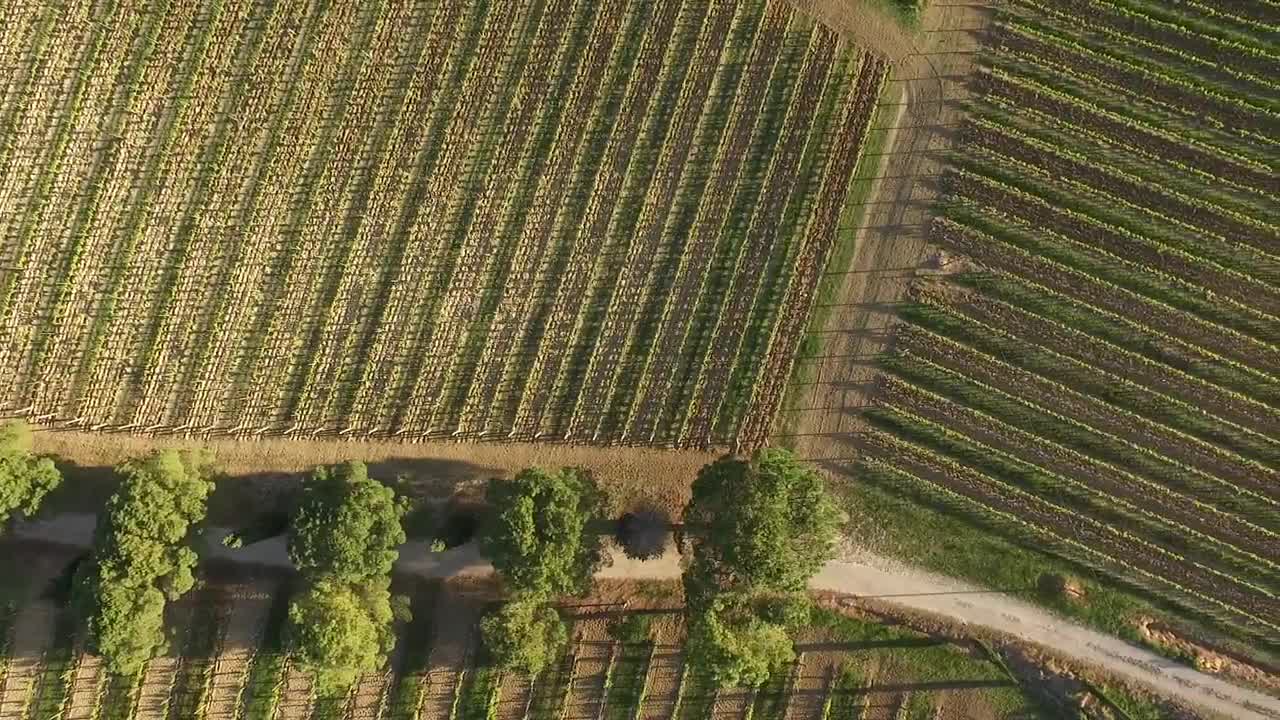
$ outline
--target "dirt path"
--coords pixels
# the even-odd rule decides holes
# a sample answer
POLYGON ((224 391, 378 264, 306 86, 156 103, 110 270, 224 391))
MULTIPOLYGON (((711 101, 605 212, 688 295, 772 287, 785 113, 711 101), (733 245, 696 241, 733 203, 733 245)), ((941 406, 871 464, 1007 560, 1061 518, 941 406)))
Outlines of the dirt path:
POLYGON ((44 601, 37 601, 26 606, 15 616, 9 655, 10 661, 0 692, 0 720, 22 720, 33 697, 43 664, 44 654, 52 647, 57 610, 52 604, 44 601))
POLYGON ((821 653, 815 654, 801 653, 798 659, 798 663, 787 698, 786 710, 784 716, 785 720, 821 720, 832 677, 832 663, 830 658, 821 653))
POLYGON ((737 687, 718 690, 711 708, 710 716, 712 720, 747 720, 751 712, 756 693, 746 688, 737 687))
POLYGON ((846 268, 829 268, 828 273, 843 274, 844 281, 824 328, 824 344, 812 384, 803 389, 791 423, 796 449, 806 459, 821 461, 853 457, 851 434, 861 429, 857 409, 864 405, 873 370, 870 362, 885 349, 896 303, 902 302, 911 280, 935 261, 926 239, 930 207, 937 196, 936 180, 942 168, 941 153, 947 146, 960 112, 957 101, 965 97, 964 79, 973 71, 972 52, 978 45, 977 29, 987 23, 986 9, 971 5, 933 4, 922 19, 922 32, 913 38, 877 26, 865 12, 852 12, 849 3, 832 0, 794 0, 815 6, 813 12, 848 36, 886 52, 895 61, 888 87, 901 92, 897 117, 882 114, 877 126, 889 127, 883 164, 868 200, 852 263, 846 268))
POLYGON ((683 642, 677 642, 676 638, 660 636, 656 639, 654 651, 646 680, 647 689, 642 707, 638 716, 639 720, 670 720, 674 711, 683 671, 683 642))
POLYGON ((284 670, 282 686, 276 707, 275 720, 309 720, 315 705, 315 693, 311 674, 288 662, 284 670))
POLYGON ((423 720, 449 720, 454 703, 454 698, 459 689, 462 670, 469 668, 473 658, 478 632, 477 623, 482 610, 481 603, 465 590, 446 584, 439 594, 434 613, 434 625, 436 632, 432 645, 425 682, 426 690, 420 715, 423 720))
POLYGON ((74 675, 71 680, 66 708, 61 720, 94 720, 105 688, 104 683, 107 677, 101 657, 88 653, 82 653, 74 675))
POLYGON ((279 590, 278 583, 262 582, 240 587, 230 592, 232 603, 224 641, 212 668, 212 680, 205 718, 209 720, 234 720, 243 693, 250 661, 260 642, 271 608, 273 594, 279 590))
POLYGON ((562 716, 563 720, 596 720, 600 714, 605 687, 605 679, 618 645, 608 636, 608 627, 605 621, 597 619, 577 623, 574 627, 574 673, 568 690, 566 704, 562 716))
POLYGON ((503 681, 499 693, 496 717, 500 720, 524 720, 528 715, 530 705, 533 698, 533 684, 528 677, 521 673, 508 672, 503 674, 503 681))

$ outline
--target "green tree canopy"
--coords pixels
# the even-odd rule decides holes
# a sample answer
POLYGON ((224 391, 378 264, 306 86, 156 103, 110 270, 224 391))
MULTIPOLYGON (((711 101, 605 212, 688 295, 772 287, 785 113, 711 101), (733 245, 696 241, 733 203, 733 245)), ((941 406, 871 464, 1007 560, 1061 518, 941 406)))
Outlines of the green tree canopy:
POLYGON ((549 597, 565 594, 581 594, 589 589, 594 572, 604 561, 602 537, 589 531, 588 524, 603 512, 603 497, 593 480, 585 471, 570 468, 554 471, 525 469, 510 481, 495 479, 488 484, 486 499, 491 509, 480 530, 479 541, 482 552, 493 564, 510 588, 516 592, 549 597))
POLYGON ((132 674, 164 647, 163 614, 166 601, 175 600, 194 587, 197 556, 187 540, 191 527, 203 521, 213 483, 208 480, 212 458, 207 452, 167 450, 126 462, 116 469, 123 481, 98 525, 91 559, 81 569, 73 590, 73 604, 86 624, 91 644, 115 673, 132 674))
POLYGON ((485 618, 480 625, 483 642, 495 665, 507 669, 535 675, 553 662, 567 641, 567 629, 557 611, 542 596, 524 595, 515 598, 485 618))
POLYGON ((407 540, 400 522, 409 507, 406 501, 397 501, 394 490, 369 478, 365 464, 359 461, 351 461, 334 466, 318 468, 304 484, 301 501, 292 523, 289 541, 289 554, 299 571, 309 577, 323 577, 358 583, 367 578, 388 576, 398 555, 397 547, 407 540))
POLYGON ((312 583, 291 603, 289 611, 289 643, 299 663, 314 674, 317 689, 324 693, 349 687, 361 674, 378 670, 396 644, 392 624, 397 615, 407 620, 407 608, 391 596, 387 578, 369 579, 359 585, 332 578, 321 578, 312 583))
POLYGON ((394 490, 370 478, 363 462, 353 461, 318 469, 304 484, 301 501, 290 528, 289 551, 291 558, 308 583, 289 609, 289 642, 303 666, 314 673, 316 684, 326 693, 350 686, 360 674, 379 669, 396 643, 392 625, 397 616, 408 618, 407 602, 389 595, 390 577, 401 544, 407 539, 401 523, 409 504, 396 498, 394 490))
POLYGON ((24 421, 12 421, 0 425, 0 531, 5 527, 15 513, 30 517, 37 512, 46 495, 60 485, 62 476, 50 459, 38 457, 32 454, 32 434, 29 426, 24 421))
POLYGON ((761 619, 753 609, 749 598, 738 593, 729 593, 710 600, 708 606, 694 618, 690 628, 687 649, 690 667, 706 668, 720 687, 744 685, 754 687, 763 683, 778 669, 794 660, 795 654, 791 640, 784 626, 761 619))
POLYGON ((691 499, 684 512, 685 538, 693 546, 684 581, 690 600, 693 604, 722 590, 786 592, 803 591, 809 578, 833 555, 839 517, 818 473, 784 450, 766 449, 758 451, 749 461, 738 457, 725 457, 702 468, 693 485, 691 499))

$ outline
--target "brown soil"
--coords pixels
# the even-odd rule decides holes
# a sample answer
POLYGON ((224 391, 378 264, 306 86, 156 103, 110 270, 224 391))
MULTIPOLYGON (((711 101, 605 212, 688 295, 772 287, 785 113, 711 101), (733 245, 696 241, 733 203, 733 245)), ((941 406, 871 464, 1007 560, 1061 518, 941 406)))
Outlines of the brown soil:
POLYGON ((528 716, 530 705, 533 697, 532 693, 533 685, 529 678, 521 673, 508 672, 503 674, 497 707, 497 720, 525 720, 528 716))
POLYGON ((276 711, 276 720, 307 720, 312 714, 315 702, 315 694, 311 674, 301 669, 292 663, 287 663, 283 675, 282 685, 276 711))
POLYGON ((40 601, 25 605, 14 620, 7 668, 0 690, 0 720, 22 720, 35 691, 35 684, 43 667, 43 656, 52 643, 57 609, 51 603, 40 601))
POLYGON ((233 720, 236 715, 250 662, 259 644, 271 606, 273 594, 280 590, 276 583, 264 582, 257 584, 227 589, 227 595, 231 600, 231 608, 224 641, 212 668, 212 678, 205 716, 207 720, 233 720))
MULTIPOLYGON (((824 707, 836 669, 845 657, 843 653, 820 652, 801 652, 795 670, 787 697, 785 720, 822 720, 824 707)), ((800 639, 801 645, 806 640, 800 639)))
MULTIPOLYGON (((134 714, 135 720, 167 720, 174 697, 174 690, 183 659, 180 655, 171 652, 181 647, 181 641, 176 641, 170 652, 146 662, 134 714)), ((194 606, 192 602, 171 603, 165 627, 177 629, 178 637, 184 636, 192 616, 194 606)))
POLYGON ((1139 628, 1145 638, 1154 645, 1177 651, 1193 658, 1195 666, 1203 672, 1221 676, 1231 680, 1274 692, 1280 689, 1280 675, 1273 670, 1257 666, 1226 653, 1220 652, 1182 637, 1172 630, 1151 619, 1143 619, 1139 624, 1139 628))
POLYGON ((684 642, 683 633, 668 631, 655 634, 655 648, 646 680, 645 700, 638 714, 638 720, 669 720, 672 716, 684 668, 683 646, 684 642))
POLYGON ((104 687, 104 681, 107 676, 100 657, 86 653, 81 655, 74 675, 71 680, 66 709, 62 716, 63 720, 93 720, 96 716, 104 687))
POLYGON ((576 622, 573 628, 574 673, 568 690, 566 704, 561 716, 565 720, 596 720, 600 713, 604 694, 605 678, 615 658, 618 645, 609 635, 607 620, 601 618, 576 622))
POLYGON ((711 720, 746 720, 751 712, 756 693, 752 689, 738 687, 740 688, 717 689, 710 713, 711 720))
MULTIPOLYGON (((240 440, 212 438, 198 440, 52 430, 36 431, 35 451, 64 459, 69 478, 99 481, 112 477, 104 471, 130 457, 161 449, 203 446, 214 451, 220 468, 228 477, 211 500, 210 521, 243 521, 245 507, 272 507, 278 494, 293 487, 299 476, 318 465, 359 458, 369 464, 373 476, 384 478, 406 475, 415 494, 439 496, 458 491, 477 492, 488 477, 509 476, 529 466, 557 467, 574 466, 589 469, 608 492, 614 510, 627 510, 647 501, 677 512, 688 499, 690 485, 699 468, 718 457, 714 452, 520 443, 511 444, 432 442, 415 443, 300 440, 286 439, 240 440)), ((85 483, 77 484, 74 502, 97 510, 111 489, 108 482, 96 491, 85 483)))
POLYGON ((477 624, 482 608, 478 589, 455 583, 445 583, 442 588, 433 612, 435 632, 425 681, 426 685, 420 716, 426 720, 446 720, 451 717, 455 694, 459 689, 462 671, 471 667, 478 638, 477 624))
POLYGON ((885 161, 866 206, 854 258, 848 267, 830 267, 828 273, 846 273, 825 327, 822 358, 817 359, 813 386, 801 389, 792 421, 796 448, 803 458, 827 460, 851 457, 855 453, 848 435, 863 428, 855 409, 865 404, 874 370, 869 361, 886 349, 894 305, 904 299, 909 283, 931 256, 927 234, 929 208, 938 193, 933 179, 942 169, 940 151, 949 146, 950 127, 960 116, 959 102, 966 94, 962 79, 974 71, 971 53, 979 41, 973 29, 985 26, 988 14, 985 8, 952 4, 930 6, 921 21, 922 33, 911 36, 851 4, 834 0, 807 0, 815 13, 847 36, 881 50, 894 60, 888 88, 901 90, 902 108, 889 124, 885 161))

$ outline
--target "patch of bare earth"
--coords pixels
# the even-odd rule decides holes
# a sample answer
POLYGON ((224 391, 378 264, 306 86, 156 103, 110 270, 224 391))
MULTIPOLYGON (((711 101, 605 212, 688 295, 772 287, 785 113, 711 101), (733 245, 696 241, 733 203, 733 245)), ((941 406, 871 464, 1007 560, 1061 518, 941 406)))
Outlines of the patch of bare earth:
POLYGON ((445 583, 440 592, 434 612, 435 635, 428 661, 428 670, 424 681, 426 685, 419 717, 425 720, 449 720, 454 704, 454 698, 460 687, 461 672, 470 666, 473 659, 478 632, 477 624, 482 610, 482 601, 476 590, 457 583, 445 583))
POLYGON ((82 652, 70 683, 65 711, 61 720, 94 720, 104 691, 107 674, 102 660, 98 655, 82 652))
POLYGON ((23 720, 35 690, 35 684, 44 665, 44 655, 52 646, 57 609, 52 603, 38 600, 27 604, 20 609, 15 617, 10 644, 9 662, 0 691, 0 720, 23 720))
POLYGON ((800 652, 798 663, 787 698, 785 720, 821 720, 826 701, 831 689, 835 671, 842 659, 841 654, 821 651, 800 652))
POLYGON ((755 692, 748 688, 737 687, 717 690, 711 709, 711 720, 744 720, 749 717, 755 697, 755 692))
POLYGON ((854 456, 853 435, 863 428, 858 409, 865 405, 875 372, 872 361, 887 348, 897 308, 918 278, 938 273, 938 257, 927 241, 930 210, 938 192, 936 182, 967 92, 965 81, 975 70, 972 52, 979 44, 979 34, 989 18, 987 9, 973 4, 934 4, 924 13, 919 34, 908 34, 880 22, 878 15, 845 0, 792 0, 849 38, 887 54, 893 61, 887 94, 901 104, 897 113, 882 113, 874 127, 888 128, 882 164, 865 206, 853 258, 847 267, 828 267, 828 272, 843 278, 824 327, 822 354, 815 362, 812 384, 798 389, 789 424, 799 454, 808 459, 836 462, 854 456))
POLYGON ((397 623, 396 630, 397 642, 386 667, 376 672, 367 673, 361 677, 348 698, 345 720, 374 720, 380 718, 388 700, 396 670, 402 667, 405 649, 404 644, 404 623, 397 623))
MULTIPOLYGON (((134 720, 167 720, 183 658, 181 654, 182 639, 180 639, 163 655, 153 658, 146 663, 143 673, 135 707, 134 720)), ((166 625, 177 629, 179 638, 184 637, 190 624, 194 609, 192 602, 171 603, 166 625)))
POLYGON ((533 684, 530 678, 520 673, 507 672, 502 675, 502 683, 500 688, 496 714, 497 720, 523 720, 527 717, 533 697, 533 684))
POLYGON ((279 591, 278 583, 263 581, 257 583, 227 588, 226 593, 231 602, 225 638, 211 669, 212 676, 205 720, 234 720, 244 689, 250 663, 260 643, 271 608, 273 594, 279 591))
POLYGON ((566 703, 562 716, 563 720, 597 720, 601 712, 606 677, 617 650, 617 643, 609 636, 607 621, 599 618, 576 622, 574 626, 573 650, 575 659, 573 676, 568 690, 566 703))
POLYGON ((315 705, 315 690, 313 680, 310 674, 291 662, 285 666, 279 700, 277 706, 275 720, 309 720, 315 705))
POLYGON ((417 494, 442 496, 469 489, 477 493, 488 478, 510 476, 527 467, 580 467, 591 471, 605 489, 615 510, 626 510, 648 502, 677 512, 688 499, 691 481, 701 467, 719 456, 716 452, 618 447, 596 447, 555 444, 311 440, 276 438, 254 440, 218 438, 154 437, 42 429, 35 433, 35 451, 65 460, 72 477, 113 477, 104 471, 129 458, 156 450, 207 447, 215 453, 220 470, 226 475, 210 504, 210 522, 237 525, 248 507, 271 507, 278 495, 293 488, 300 476, 318 465, 358 459, 368 463, 374 477, 406 476, 417 494))
POLYGON ((668 720, 672 717, 682 680, 684 661, 683 649, 684 643, 683 633, 670 628, 664 628, 655 635, 655 646, 646 681, 647 688, 644 701, 638 715, 638 720, 668 720))

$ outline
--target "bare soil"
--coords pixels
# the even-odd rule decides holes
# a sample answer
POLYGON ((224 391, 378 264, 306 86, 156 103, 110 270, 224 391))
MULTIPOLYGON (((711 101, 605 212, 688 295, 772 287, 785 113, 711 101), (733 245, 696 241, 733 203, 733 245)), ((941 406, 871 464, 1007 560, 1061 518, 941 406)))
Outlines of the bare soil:
POLYGON ((37 601, 22 608, 15 619, 12 634, 7 671, 0 687, 0 720, 23 720, 35 690, 35 683, 43 667, 44 655, 51 647, 57 610, 50 602, 37 601))
POLYGON ((566 705, 562 713, 563 720, 598 720, 605 691, 605 679, 614 658, 617 644, 609 635, 607 619, 599 618, 580 621, 573 626, 574 672, 567 695, 566 705))
MULTIPOLYGON (((174 697, 174 690, 183 659, 179 652, 183 641, 177 640, 169 652, 147 662, 141 680, 141 686, 134 713, 134 720, 167 720, 174 697)), ((167 627, 176 629, 178 638, 184 637, 192 617, 194 607, 191 602, 172 603, 168 609, 166 620, 167 627)))
POLYGON ((95 655, 84 653, 80 658, 74 675, 71 680, 66 709, 62 716, 63 720, 94 720, 98 711, 98 706, 104 690, 104 682, 107 676, 101 658, 95 655))
POLYGON ((225 638, 220 652, 213 665, 206 720, 233 720, 236 715, 250 662, 263 634, 274 594, 280 590, 278 583, 265 582, 228 589, 227 594, 232 601, 225 638))
POLYGON ((455 695, 459 689, 462 671, 471 668, 478 639, 478 620, 483 609, 477 589, 456 583, 446 583, 442 588, 434 609, 434 625, 436 632, 432 645, 425 682, 426 688, 420 716, 426 720, 449 720, 455 695))
POLYGON ((446 496, 455 492, 478 492, 487 478, 510 476, 527 467, 581 467, 590 470, 608 492, 614 510, 626 510, 648 502, 677 512, 689 498, 689 487, 697 471, 720 454, 707 451, 575 446, 566 444, 355 441, 330 441, 279 439, 248 440, 211 438, 198 440, 41 429, 35 433, 35 452, 60 457, 71 479, 102 480, 100 491, 78 492, 86 483, 76 483, 76 502, 100 504, 102 497, 110 492, 110 473, 104 472, 128 458, 161 449, 206 447, 215 452, 220 470, 228 476, 211 502, 210 521, 243 520, 245 507, 272 507, 280 494, 294 487, 300 476, 318 465, 357 459, 365 461, 376 478, 407 477, 414 492, 426 496, 446 496))
POLYGON ((287 663, 283 675, 283 682, 276 710, 276 720, 306 720, 311 717, 315 702, 315 693, 311 674, 302 670, 292 663, 287 663))
POLYGON ((787 697, 785 720, 822 720, 823 710, 836 670, 847 655, 844 653, 818 652, 801 652, 787 697))
POLYGON ((639 720, 669 720, 675 708, 675 703, 680 686, 684 663, 683 646, 684 641, 683 634, 668 630, 657 634, 655 638, 655 649, 647 676, 645 700, 638 715, 639 720))

